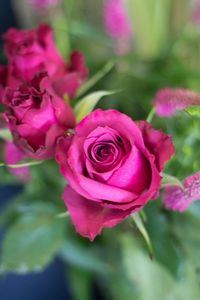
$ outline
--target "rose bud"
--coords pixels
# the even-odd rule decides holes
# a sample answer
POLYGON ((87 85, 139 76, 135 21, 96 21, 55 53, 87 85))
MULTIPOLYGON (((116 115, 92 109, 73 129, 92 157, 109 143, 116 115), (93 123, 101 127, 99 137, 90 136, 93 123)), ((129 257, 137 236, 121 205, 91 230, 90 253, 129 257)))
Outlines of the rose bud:
POLYGON ((5 51, 9 64, 8 86, 16 87, 19 83, 19 81, 30 81, 37 72, 43 71, 47 72, 55 89, 59 96, 66 94, 71 98, 74 97, 77 90, 83 82, 86 78, 87 80, 88 72, 83 55, 78 51, 72 52, 70 60, 67 64, 61 57, 56 48, 53 38, 53 33, 51 27, 41 23, 36 29, 28 30, 18 30, 14 28, 8 30, 4 35, 5 51))
POLYGON ((40 73, 29 83, 25 83, 14 89, 8 87, 5 91, 3 99, 3 104, 7 107, 7 111, 3 114, 13 135, 15 144, 29 157, 36 159, 47 159, 53 157, 56 140, 59 136, 64 135, 69 128, 73 128, 75 124, 74 116, 71 107, 55 94, 51 88, 48 77, 44 73, 40 73))
POLYGON ((60 166, 62 174, 67 180, 70 185, 66 187, 63 197, 77 232, 91 240, 95 238, 96 235, 100 234, 103 227, 113 227, 131 214, 142 209, 148 201, 157 198, 161 183, 161 173, 167 160, 169 160, 174 153, 174 147, 170 136, 165 134, 161 131, 156 130, 148 123, 144 121, 137 123, 126 115, 114 110, 96 110, 86 117, 78 124, 72 137, 61 138, 58 140, 56 152, 56 159, 60 166))

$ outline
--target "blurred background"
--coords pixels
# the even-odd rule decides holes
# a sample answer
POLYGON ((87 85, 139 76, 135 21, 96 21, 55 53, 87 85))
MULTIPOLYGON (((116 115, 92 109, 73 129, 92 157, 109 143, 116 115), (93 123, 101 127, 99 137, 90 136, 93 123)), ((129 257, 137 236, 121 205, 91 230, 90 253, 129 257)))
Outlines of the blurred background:
MULTIPOLYGON (((105 90, 113 90, 118 92, 100 101, 99 106, 105 109, 110 108, 118 109, 136 119, 145 119, 151 110, 156 91, 164 87, 177 87, 190 88, 200 93, 200 0, 49 0, 0 0, 0 31, 1 35, 10 27, 21 29, 33 28, 42 21, 48 23, 53 27, 57 46, 67 61, 71 50, 78 49, 84 53, 91 77, 96 76, 90 91, 105 90)), ((0 282, 0 300, 7 300, 41 300, 62 300, 66 299, 85 300, 95 299, 132 300, 200 300, 200 263, 199 259, 200 237, 200 206, 197 201, 185 214, 172 213, 163 209, 162 198, 155 203, 151 203, 144 209, 147 216, 146 224, 154 249, 154 259, 150 259, 144 242, 134 225, 127 221, 113 230, 107 230, 91 244, 75 234, 72 226, 68 224, 65 245, 62 250, 43 272, 25 275, 7 274, 3 275, 0 282)), ((176 155, 168 165, 166 172, 182 179, 191 174, 200 170, 200 123, 198 118, 192 118, 184 113, 169 119, 154 118, 153 123, 155 127, 164 129, 167 133, 172 134, 176 148, 176 155)), ((4 170, 0 170, 0 201, 2 211, 17 198, 27 196, 23 192, 24 188, 20 183, 4 170)), ((47 173, 42 166, 40 174, 34 179, 30 193, 37 192, 41 195, 46 195, 50 183, 52 187, 52 198, 61 194, 64 183, 60 182, 59 171, 47 173), (37 186, 40 179, 43 183, 37 186)), ((3 41, 1 37, 0 44, 0 63, 7 63, 3 51, 3 41)), ((4 236, 4 228, 0 235, 4 236)))

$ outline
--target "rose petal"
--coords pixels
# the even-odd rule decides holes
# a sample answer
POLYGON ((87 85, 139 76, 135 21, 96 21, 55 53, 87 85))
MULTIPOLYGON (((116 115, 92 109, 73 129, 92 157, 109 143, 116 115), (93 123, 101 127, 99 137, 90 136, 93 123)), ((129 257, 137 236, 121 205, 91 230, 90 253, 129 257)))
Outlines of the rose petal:
POLYGON ((196 200, 200 200, 200 172, 197 173, 192 175, 186 178, 183 182, 184 190, 183 190, 178 187, 168 187, 165 189, 164 198, 164 203, 165 207, 171 210, 179 211, 180 212, 184 212, 189 206, 192 202, 196 200))
POLYGON ((128 211, 122 211, 105 208, 100 205, 89 200, 81 196, 72 189, 71 187, 67 186, 63 194, 63 198, 68 209, 73 223, 75 227, 77 232, 83 236, 89 238, 92 242, 96 236, 101 233, 104 226, 109 228, 114 226, 121 222, 121 221, 131 213, 128 211))
POLYGON ((97 109, 91 113, 82 120, 76 127, 77 137, 85 137, 89 135, 97 126, 104 127, 108 126, 109 127, 110 127, 118 132, 120 136, 124 136, 127 140, 134 143, 134 141, 136 142, 136 146, 139 148, 145 148, 144 145, 143 138, 140 130, 136 124, 130 117, 126 115, 119 112, 120 111, 110 109, 105 111, 100 109, 97 109), (126 126, 123 125, 126 124, 126 126))
POLYGON ((166 162, 171 159, 171 158, 175 152, 175 149, 172 141, 172 137, 169 135, 164 134, 161 130, 155 130, 148 122, 144 121, 140 121, 138 124, 142 132, 144 138, 145 144, 150 152, 155 155, 156 161, 157 166, 159 171, 162 171, 166 162))
MULTIPOLYGON (((5 160, 6 164, 16 164, 18 163, 26 157, 25 155, 14 143, 10 142, 6 142, 5 146, 4 151, 5 160)), ((19 178, 22 182, 27 182, 31 180, 31 170, 27 167, 24 167, 20 168, 9 168, 9 171, 14 175, 19 178)))
POLYGON ((84 56, 80 51, 76 50, 77 51, 72 52, 70 59, 70 64, 69 62, 68 68, 71 72, 75 72, 79 75, 82 80, 86 80, 88 77, 88 69, 86 65, 84 56))
POLYGON ((60 96, 62 99, 64 95, 70 96, 68 97, 71 99, 73 99, 77 91, 81 84, 80 78, 78 74, 74 72, 73 73, 69 73, 54 81, 52 84, 53 87, 58 96, 60 96))
POLYGON ((159 116, 164 117, 169 117, 175 114, 177 111, 186 109, 188 107, 194 105, 200 105, 200 94, 187 89, 176 89, 166 88, 159 91, 158 92, 155 97, 155 106, 156 112, 159 116))
POLYGON ((43 94, 42 102, 40 107, 36 109, 36 108, 29 109, 24 116, 22 122, 26 124, 31 124, 31 125, 34 129, 38 129, 42 131, 42 132, 46 132, 52 124, 55 124, 56 122, 55 114, 54 109, 51 102, 51 96, 47 94, 45 94, 44 96, 43 94))

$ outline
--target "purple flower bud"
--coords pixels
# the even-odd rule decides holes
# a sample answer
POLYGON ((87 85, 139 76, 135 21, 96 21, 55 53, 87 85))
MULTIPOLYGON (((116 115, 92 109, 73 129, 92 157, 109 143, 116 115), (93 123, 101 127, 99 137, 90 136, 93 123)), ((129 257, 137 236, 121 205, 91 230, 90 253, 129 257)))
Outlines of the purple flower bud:
POLYGON ((196 200, 200 199, 200 172, 198 172, 186 178, 183 182, 184 190, 180 189, 182 188, 172 186, 165 189, 164 198, 164 203, 165 207, 171 210, 182 212, 183 212, 196 200))
POLYGON ((105 0, 104 9, 104 20, 105 28, 108 33, 115 42, 116 44, 115 50, 117 54, 124 54, 130 51, 130 44, 132 36, 131 24, 129 18, 127 10, 126 12, 125 1, 123 0, 105 0))
POLYGON ((190 90, 184 89, 176 89, 166 88, 158 91, 155 97, 155 101, 154 103, 157 115, 161 116, 162 117, 169 117, 175 114, 177 111, 186 109, 187 107, 195 105, 200 105, 200 94, 194 92, 190 90))

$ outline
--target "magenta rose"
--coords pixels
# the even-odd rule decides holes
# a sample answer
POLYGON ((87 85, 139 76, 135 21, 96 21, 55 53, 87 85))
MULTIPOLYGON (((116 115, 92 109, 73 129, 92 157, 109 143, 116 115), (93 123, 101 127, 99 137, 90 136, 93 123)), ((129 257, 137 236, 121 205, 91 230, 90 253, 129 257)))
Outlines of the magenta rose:
POLYGON ((5 53, 8 59, 10 72, 10 76, 9 80, 12 81, 15 79, 22 80, 31 80, 36 73, 42 70, 48 71, 49 76, 58 76, 58 73, 63 73, 65 66, 63 61, 55 46, 53 39, 53 33, 51 28, 48 25, 42 24, 35 29, 29 30, 18 30, 14 28, 9 29, 4 35, 5 48, 5 53))
POLYGON ((66 103, 54 93, 49 82, 49 80, 46 74, 40 73, 29 83, 25 83, 14 89, 10 88, 6 88, 2 102, 8 108, 4 115, 10 129, 13 135, 15 144, 29 157, 37 159, 46 159, 51 158, 54 154, 55 144, 58 137, 65 134, 68 129, 74 127, 75 123, 73 112, 70 106, 66 103))
POLYGON ((96 235, 100 233, 103 227, 112 227, 117 224, 132 213, 138 211, 143 208, 148 201, 157 197, 161 182, 161 172, 163 169, 166 161, 170 159, 174 152, 174 147, 170 136, 166 135, 162 131, 153 129, 151 125, 144 121, 137 123, 126 115, 114 110, 96 110, 80 122, 75 129, 75 133, 71 138, 67 137, 60 138, 57 145, 56 158, 60 166, 62 174, 67 180, 69 184, 66 188, 63 197, 76 229, 78 233, 93 240, 96 235))
POLYGON ((41 23, 36 29, 28 30, 18 30, 14 28, 8 30, 4 35, 5 47, 4 47, 8 62, 8 66, 9 74, 7 82, 8 86, 16 87, 20 82, 25 80, 28 81, 32 80, 35 73, 42 71, 47 72, 51 80, 52 84, 59 96, 66 94, 71 98, 74 97, 77 90, 83 82, 88 76, 88 72, 83 55, 78 51, 74 51, 71 55, 70 60, 67 64, 61 57, 56 48, 53 38, 53 32, 50 26, 41 23))

